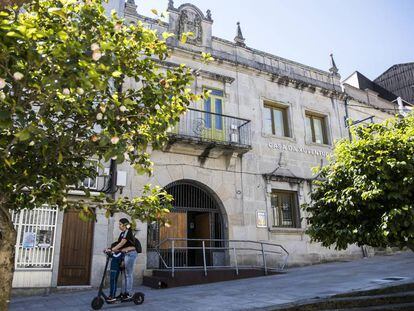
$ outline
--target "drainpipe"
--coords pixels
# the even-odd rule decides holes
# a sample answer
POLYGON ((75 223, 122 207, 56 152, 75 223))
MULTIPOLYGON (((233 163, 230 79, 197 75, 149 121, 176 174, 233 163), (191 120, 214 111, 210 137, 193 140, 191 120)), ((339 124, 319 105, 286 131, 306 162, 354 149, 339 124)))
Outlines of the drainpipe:
MULTIPOLYGON (((106 195, 111 197, 114 201, 115 197, 115 194, 117 189, 116 186, 116 181, 117 175, 116 177, 117 169, 117 164, 115 160, 111 159, 110 161, 109 176, 108 184, 106 188, 105 193, 106 195)), ((108 230, 107 233, 107 245, 110 245, 113 241, 114 224, 114 220, 113 217, 109 217, 107 221, 108 230)))
MULTIPOLYGON (((116 160, 112 159, 110 161, 109 173, 109 177, 108 184, 104 192, 108 196, 114 201, 116 197, 116 193, 118 189, 117 186, 117 165, 116 160)), ((115 222, 112 216, 114 216, 112 215, 108 219, 107 242, 109 246, 111 242, 112 244, 114 230, 115 226, 115 222)), ((122 82, 116 87, 117 92, 119 97, 122 92, 123 88, 122 82)), ((122 75, 122 81, 124 81, 124 75, 122 75)))
POLYGON ((268 196, 268 189, 270 186, 270 179, 269 175, 264 177, 265 181, 264 194, 266 210, 267 224, 267 229, 268 241, 272 240, 271 239, 270 236, 271 228, 269 220, 269 215, 268 196))
POLYGON ((111 196, 112 199, 115 199, 115 195, 117 190, 116 182, 117 178, 117 165, 116 160, 111 159, 110 162, 110 166, 109 175, 110 177, 108 183, 109 183, 108 186, 106 193, 111 196))
POLYGON ((242 225, 245 226, 245 212, 244 197, 244 193, 243 176, 243 165, 242 154, 240 157, 240 174, 241 192, 241 196, 242 214, 243 214, 242 219, 242 225))

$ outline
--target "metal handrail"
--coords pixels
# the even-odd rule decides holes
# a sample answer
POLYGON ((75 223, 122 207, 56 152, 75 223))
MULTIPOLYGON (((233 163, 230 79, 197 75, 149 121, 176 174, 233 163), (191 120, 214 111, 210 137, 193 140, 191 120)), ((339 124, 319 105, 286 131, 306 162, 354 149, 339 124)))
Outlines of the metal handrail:
POLYGON ((279 247, 288 255, 290 254, 289 253, 282 245, 275 243, 264 241, 243 240, 237 240, 231 239, 233 240, 221 239, 198 239, 178 238, 166 238, 154 247, 158 249, 159 249, 160 246, 165 243, 165 242, 174 240, 175 241, 203 241, 218 242, 239 243, 247 243, 260 244, 279 247))
POLYGON ((169 130, 169 135, 179 138, 180 137, 227 144, 244 148, 251 148, 251 120, 241 118, 224 114, 201 110, 189 107, 187 113, 182 115, 178 123, 169 130))
POLYGON ((239 264, 237 260, 237 251, 256 251, 262 253, 262 266, 250 266, 255 268, 259 267, 263 268, 265 274, 267 275, 269 270, 277 270, 282 271, 286 266, 289 255, 289 253, 282 245, 266 241, 240 240, 214 239, 199 239, 177 238, 166 238, 159 243, 153 248, 159 256, 164 267, 171 270, 172 277, 174 278, 175 270, 180 269, 199 268, 203 268, 206 277, 208 268, 230 267, 235 269, 237 276, 239 273, 239 264), (203 266, 180 267, 175 265, 175 254, 177 250, 202 250, 203 256, 203 266), (207 265, 206 256, 206 250, 214 250, 212 249, 221 250, 232 250, 234 258, 234 268, 232 265, 228 266, 213 266, 207 265), (279 269, 274 268, 270 268, 267 266, 266 257, 267 254, 273 254, 284 255, 284 259, 279 269), (260 246, 260 249, 247 247, 225 246, 206 246, 206 242, 223 242, 228 244, 233 243, 251 243, 260 246), (171 242, 171 266, 168 265, 161 254, 160 247, 167 242, 171 242), (201 242, 203 246, 184 246, 186 247, 176 246, 176 241, 195 242, 201 242), (280 248, 283 251, 266 250, 264 245, 280 248))
MULTIPOLYGON (((193 247, 189 246, 191 247, 174 247, 174 249, 175 251, 180 250, 232 250, 235 248, 233 247, 193 247)), ((237 250, 242 251, 242 250, 246 251, 254 251, 261 252, 261 250, 252 248, 237 248, 237 250)), ((265 250, 265 254, 275 254, 282 255, 282 253, 281 252, 265 250)), ((167 268, 169 267, 161 257, 165 267, 167 268)), ((163 256, 158 252, 159 256, 163 256)))

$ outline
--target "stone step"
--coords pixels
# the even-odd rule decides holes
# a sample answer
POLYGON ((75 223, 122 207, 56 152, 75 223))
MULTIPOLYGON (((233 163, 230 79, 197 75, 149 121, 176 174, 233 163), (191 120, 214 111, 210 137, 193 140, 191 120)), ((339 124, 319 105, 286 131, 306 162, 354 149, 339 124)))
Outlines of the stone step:
POLYGON ((143 279, 142 285, 152 288, 156 289, 167 288, 168 286, 168 278, 156 276, 144 276, 143 279))
MULTIPOLYGON (((144 276, 143 281, 143 285, 153 288, 161 288, 183 286, 216 282, 255 277, 265 276, 264 269, 239 269, 237 274, 235 269, 227 269, 225 268, 221 269, 209 269, 206 276, 204 270, 200 269, 179 269, 175 271, 174 278, 170 270, 152 270, 152 276, 144 276)), ((280 274, 283 272, 268 271, 268 275, 280 274)))

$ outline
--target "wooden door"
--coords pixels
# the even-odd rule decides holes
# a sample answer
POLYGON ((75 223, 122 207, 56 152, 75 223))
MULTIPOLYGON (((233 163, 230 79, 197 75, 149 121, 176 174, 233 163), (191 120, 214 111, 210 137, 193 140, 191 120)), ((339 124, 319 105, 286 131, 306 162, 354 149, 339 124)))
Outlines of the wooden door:
MULTIPOLYGON (((171 212, 166 216, 169 221, 169 227, 163 225, 160 229, 159 240, 161 242, 168 238, 187 238, 187 213, 179 213, 171 212)), ((186 241, 175 241, 175 247, 186 247, 187 243, 186 241)), ((171 242, 167 243, 160 244, 160 249, 168 249, 172 246, 171 242)))
POLYGON ((67 211, 64 216, 60 254, 60 258, 58 278, 58 286, 81 285, 90 285, 90 276, 92 249, 92 245, 94 222, 92 221, 85 222, 80 219, 77 211, 67 211))
MULTIPOLYGON (((211 232, 210 227, 210 213, 207 212, 203 213, 196 213, 194 216, 194 230, 192 236, 195 239, 208 240, 211 238, 210 233, 211 232)), ((192 246, 198 247, 198 249, 194 249, 190 256, 193 258, 189 258, 190 263, 195 266, 203 266, 204 262, 204 255, 202 247, 203 246, 202 241, 195 241, 192 246)), ((206 264, 210 266, 210 250, 206 248, 205 252, 206 258, 206 264)), ((210 241, 205 241, 205 247, 210 248, 210 241)))
MULTIPOLYGON (((210 226, 210 213, 200 213, 195 216, 195 228, 194 237, 198 239, 204 239, 208 240, 211 239, 210 226)), ((209 246, 209 241, 205 241, 205 246, 209 246)))

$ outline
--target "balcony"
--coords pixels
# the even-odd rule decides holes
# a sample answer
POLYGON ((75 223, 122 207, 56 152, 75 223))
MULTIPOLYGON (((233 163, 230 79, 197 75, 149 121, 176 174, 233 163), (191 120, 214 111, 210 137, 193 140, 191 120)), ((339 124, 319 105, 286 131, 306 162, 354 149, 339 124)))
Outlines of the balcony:
POLYGON ((197 153, 201 150, 200 157, 205 158, 208 156, 216 157, 224 152, 230 152, 238 154, 243 154, 251 149, 251 121, 245 119, 189 108, 186 113, 181 117, 179 122, 169 133, 170 138, 167 146, 166 151, 173 151, 181 148, 185 145, 197 153), (216 152, 217 156, 213 156, 216 152))

